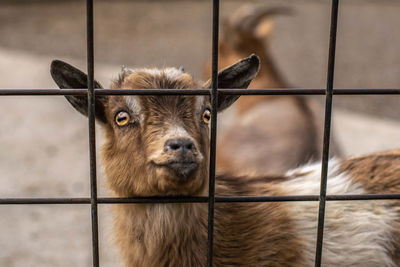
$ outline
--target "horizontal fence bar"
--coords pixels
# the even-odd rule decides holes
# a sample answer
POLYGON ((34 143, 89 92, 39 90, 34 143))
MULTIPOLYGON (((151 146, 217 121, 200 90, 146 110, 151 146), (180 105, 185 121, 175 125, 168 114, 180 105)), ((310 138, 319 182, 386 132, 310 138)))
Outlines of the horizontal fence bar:
MULTIPOLYGON (((326 95, 326 89, 314 89, 296 88, 292 88, 282 89, 276 88, 278 89, 219 89, 219 94, 224 95, 326 95)), ((392 89, 394 88, 389 89, 385 88, 368 89, 358 88, 354 89, 348 88, 350 89, 339 88, 341 89, 333 89, 333 95, 367 95, 396 94, 400 94, 400 89, 392 89)))
MULTIPOLYGON (((208 203, 208 197, 146 197, 124 198, 109 198, 97 198, 97 204, 135 204, 158 203, 208 203)), ((293 195, 289 196, 215 196, 215 202, 222 203, 242 203, 249 202, 247 203, 262 202, 279 202, 302 201, 319 201, 319 195, 293 195)), ((15 205, 22 204, 20 205, 41 204, 91 204, 91 198, 0 198, 0 205, 15 205)), ((400 194, 374 194, 352 195, 326 195, 326 201, 346 201, 369 200, 400 200, 400 194)))
MULTIPOLYGON (((95 89, 95 95, 211 95, 210 90, 208 89, 95 89)), ((221 95, 325 95, 327 89, 288 88, 290 89, 218 89, 218 94, 221 95)), ((87 95, 87 89, 7 89, 0 89, 0 96, 23 96, 64 95, 87 95)), ((349 89, 342 88, 340 89, 333 89, 333 95, 393 95, 400 94, 400 89, 389 89, 385 88, 377 89, 361 89, 363 88, 349 89)))
POLYGON ((115 204, 134 203, 138 204, 155 203, 207 203, 208 201, 208 197, 143 197, 137 198, 99 198, 98 201, 99 204, 115 204))
POLYGON ((32 205, 39 204, 91 204, 91 199, 89 198, 0 198, 0 205, 14 205, 18 204, 25 205, 34 204, 32 205))

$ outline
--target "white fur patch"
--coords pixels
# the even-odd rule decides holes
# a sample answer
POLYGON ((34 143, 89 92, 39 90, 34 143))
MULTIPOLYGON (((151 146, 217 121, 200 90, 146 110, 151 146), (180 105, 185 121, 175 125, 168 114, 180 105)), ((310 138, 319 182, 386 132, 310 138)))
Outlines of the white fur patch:
POLYGON ((177 126, 174 125, 169 128, 165 135, 165 137, 167 140, 170 139, 181 138, 192 139, 188 132, 183 127, 177 126))
POLYGON ((127 105, 131 111, 132 112, 136 114, 140 114, 141 110, 141 108, 139 102, 135 96, 124 96, 125 100, 127 104, 127 105))
POLYGON ((164 71, 167 76, 170 80, 178 80, 184 73, 181 71, 175 68, 167 68, 165 69, 164 70, 164 71))
MULTIPOLYGON (((383 266, 397 266, 388 253, 391 248, 391 234, 393 223, 398 217, 397 212, 385 205, 388 201, 328 201, 326 206, 322 261, 322 266, 350 266, 354 267, 383 266)), ((294 218, 297 232, 306 243, 306 247, 303 252, 308 261, 307 266, 313 266, 315 257, 318 213, 319 202, 295 202, 286 204, 294 218)), ((290 181, 282 183, 282 190, 291 195, 318 195, 320 191, 321 164, 317 163, 287 172, 288 174, 309 173, 290 181)), ((362 194, 366 193, 360 184, 353 182, 347 174, 337 172, 339 163, 335 160, 331 160, 329 166, 327 194, 362 194)))
POLYGON ((196 109, 200 111, 204 111, 202 109, 204 108, 205 96, 200 96, 196 97, 196 109))
POLYGON ((128 107, 129 108, 131 113, 134 118, 134 120, 139 122, 142 123, 143 121, 143 117, 141 113, 141 107, 139 102, 136 96, 124 96, 124 98, 128 107))

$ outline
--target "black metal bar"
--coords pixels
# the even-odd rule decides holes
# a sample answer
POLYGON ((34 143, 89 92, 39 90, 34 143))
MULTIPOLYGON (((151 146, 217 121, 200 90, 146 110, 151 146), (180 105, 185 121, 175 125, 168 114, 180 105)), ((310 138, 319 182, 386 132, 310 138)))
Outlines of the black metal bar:
POLYGON ((101 95, 211 95, 211 93, 209 89, 184 89, 186 90, 178 89, 98 89, 97 91, 96 89, 96 94, 101 95))
POLYGON ((156 196, 154 197, 144 197, 122 198, 98 198, 98 203, 101 204, 116 204, 133 203, 137 204, 156 203, 207 203, 208 201, 208 197, 197 197, 171 196, 167 197, 163 196, 156 196))
POLYGON ((87 89, 62 89, 64 90, 56 89, 0 89, 0 96, 39 96, 68 95, 87 95, 87 89))
POLYGON ((317 242, 316 246, 315 265, 317 267, 321 267, 322 257, 323 238, 325 217, 327 183, 328 169, 329 151, 330 141, 331 123, 332 111, 333 89, 334 80, 335 60, 336 48, 337 26, 338 16, 339 0, 332 0, 330 35, 329 48, 328 68, 327 75, 327 88, 325 110, 324 135, 323 145, 322 168, 321 173, 320 196, 318 219, 317 242))
POLYGON ((87 81, 88 89, 87 91, 88 95, 88 114, 89 136, 90 164, 90 171, 91 207, 92 241, 92 247, 93 267, 99 267, 99 256, 98 233, 98 217, 97 194, 97 186, 96 163, 96 151, 95 128, 95 102, 94 79, 94 38, 93 7, 93 0, 87 0, 87 65, 88 77, 87 81))
POLYGON ((90 204, 90 198, 1 198, 0 201, 0 205, 25 205, 30 204, 34 205, 41 204, 90 204))
POLYGON ((213 0, 213 11, 212 34, 212 71, 211 94, 212 115, 211 122, 210 148, 209 175, 209 183, 208 216, 208 252, 207 263, 209 267, 213 267, 213 254, 214 248, 213 244, 214 222, 214 215, 215 193, 215 179, 216 157, 216 148, 217 126, 217 114, 218 92, 218 49, 219 35, 218 37, 219 29, 219 0, 213 0))
MULTIPOLYGON (((208 197, 170 197, 160 196, 158 197, 145 197, 123 198, 97 198, 97 204, 132 204, 161 203, 208 203, 208 197)), ((319 201, 320 197, 319 195, 291 195, 287 196, 215 196, 215 203, 243 203, 266 202, 287 202, 310 201, 319 201)), ((0 205, 29 205, 52 204, 91 204, 91 198, 0 198, 0 205)), ((340 201, 381 200, 400 200, 400 194, 366 194, 350 195, 326 195, 326 201, 340 201)))
MULTIPOLYGON (((189 89, 185 90, 173 89, 95 89, 95 94, 98 95, 211 95, 210 89, 189 89)), ((221 95, 326 95, 326 89, 316 89, 294 88, 284 89, 275 88, 271 89, 218 89, 218 94, 221 95)), ((87 95, 87 89, 7 89, 0 89, 0 96, 47 96, 80 95, 87 95)), ((333 95, 393 95, 400 94, 400 89, 390 88, 373 88, 369 89, 357 88, 351 89, 333 89, 333 95)))
POLYGON ((350 201, 369 200, 393 200, 400 199, 400 194, 368 194, 352 195, 348 194, 350 195, 327 195, 326 198, 327 201, 350 201))
MULTIPOLYGON (((326 95, 326 89, 316 89, 294 88, 281 89, 277 88, 272 88, 270 89, 219 89, 218 92, 221 95, 326 95)), ((400 94, 400 89, 389 89, 385 88, 379 89, 372 89, 353 88, 349 89, 333 89, 333 95, 387 95, 400 94)))

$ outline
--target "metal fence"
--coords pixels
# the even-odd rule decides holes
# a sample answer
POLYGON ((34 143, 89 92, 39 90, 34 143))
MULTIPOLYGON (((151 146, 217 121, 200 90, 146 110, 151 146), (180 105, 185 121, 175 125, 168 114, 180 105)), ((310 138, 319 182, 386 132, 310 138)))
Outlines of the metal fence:
POLYGON ((259 89, 255 90, 217 89, 218 55, 219 9, 219 0, 213 0, 212 53, 212 78, 211 89, 176 90, 172 89, 132 89, 126 90, 94 89, 94 49, 93 26, 93 0, 87 0, 87 55, 88 89, 66 89, 62 90, 54 89, 0 89, 0 96, 23 95, 37 96, 44 95, 88 95, 88 109, 90 164, 90 174, 91 196, 84 198, 0 198, 0 205, 23 204, 91 204, 92 240, 93 266, 100 266, 98 242, 98 204, 130 203, 208 203, 208 267, 213 265, 213 246, 214 204, 218 202, 261 202, 300 201, 319 201, 319 207, 317 243, 315 257, 315 265, 321 267, 325 210, 326 201, 376 200, 381 199, 400 199, 400 194, 335 195, 327 195, 327 177, 333 95, 367 95, 400 94, 400 89, 334 89, 333 85, 334 77, 337 28, 339 5, 339 0, 332 0, 329 52, 326 89, 305 89, 301 88, 279 89, 259 89), (147 197, 125 198, 97 198, 97 182, 96 167, 94 102, 96 95, 184 95, 211 95, 212 110, 216 110, 219 95, 325 95, 326 99, 321 180, 319 195, 273 196, 215 196, 215 174, 217 118, 217 112, 212 112, 211 130, 209 185, 209 197, 147 197))

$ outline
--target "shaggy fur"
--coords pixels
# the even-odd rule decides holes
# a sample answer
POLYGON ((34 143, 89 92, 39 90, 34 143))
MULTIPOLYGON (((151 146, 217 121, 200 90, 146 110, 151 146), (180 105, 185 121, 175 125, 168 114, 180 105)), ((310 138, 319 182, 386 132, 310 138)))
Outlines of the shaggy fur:
MULTIPOLYGON (((109 189, 114 197, 153 196, 207 196, 209 149, 209 127, 206 120, 202 119, 202 113, 210 107, 209 98, 204 96, 111 96, 100 99, 99 106, 105 108, 99 120, 105 129, 106 136, 102 151, 103 163, 109 189), (118 126, 115 120, 120 111, 130 114, 128 124, 118 126), (185 140, 185 146, 167 146, 169 140, 185 140), (195 165, 190 172, 184 172, 175 165, 185 167, 195 165)), ((272 266, 281 267, 312 266, 315 256, 317 225, 318 202, 266 202, 262 203, 215 203, 214 245, 214 266, 272 266)), ((126 266, 131 267, 187 266, 196 267, 206 266, 207 254, 207 204, 113 204, 115 241, 119 247, 126 266)), ((327 266, 371 267, 376 266, 394 267, 399 265, 400 211, 398 200, 327 202, 322 265, 327 266)), ((398 193, 400 186, 400 151, 394 151, 341 161, 331 160, 329 167, 328 194, 398 193)), ((242 177, 226 174, 216 176, 216 195, 254 196, 263 195, 269 196, 306 194, 319 194, 321 168, 319 164, 310 164, 279 176, 242 177)), ((121 74, 121 78, 113 84, 113 88, 190 88, 198 86, 189 75, 173 70, 142 69, 121 74)), ((240 76, 252 80, 258 61, 247 59, 238 64, 245 69, 235 67, 227 70, 231 74, 241 69, 240 76)), ((73 101, 79 112, 85 113, 84 102, 78 95, 73 101)), ((54 77, 70 77, 74 79, 81 74, 72 69, 73 73, 54 77)), ((52 72, 59 72, 58 66, 65 64, 59 62, 52 65, 52 72)), ((232 99, 224 99, 228 102, 220 104, 225 107, 232 99)))
MULTIPOLYGON (((177 96, 132 96, 127 97, 111 97, 107 105, 107 117, 110 122, 117 111, 129 109, 136 121, 143 121, 137 130, 128 128, 121 131, 117 126, 107 127, 106 138, 102 153, 109 188, 119 197, 162 195, 206 195, 206 190, 208 171, 207 160, 200 159, 199 174, 188 183, 182 184, 178 187, 170 174, 153 167, 148 161, 161 162, 167 160, 162 148, 166 140, 180 135, 192 138, 201 155, 208 160, 208 126, 198 120, 193 120, 193 115, 200 119, 202 110, 209 107, 209 99, 204 97, 177 96)), ((203 204, 150 204, 146 205, 114 205, 116 239, 127 266, 205 266, 207 257, 207 206, 203 204)), ((298 238, 294 230, 294 223, 289 216, 286 207, 280 203, 237 203, 235 204, 217 204, 215 212, 215 266, 222 266, 304 266, 305 260, 301 253, 303 241, 298 238), (298 249, 288 250, 282 249, 288 242, 298 249), (257 221, 242 219, 258 217, 257 221), (266 224, 270 216, 276 219, 266 224)), ((136 70, 115 82, 111 88, 191 88, 199 85, 189 79, 189 74, 175 75, 168 75, 166 71, 147 70, 136 70)), ((281 194, 277 188, 259 188, 260 182, 244 183, 245 179, 218 176, 216 194, 233 195, 281 194)))
MULTIPOLYGON (((391 201, 328 201, 326 208, 322 266, 399 266, 399 261, 393 259, 393 255, 400 252, 397 242, 399 225, 399 211, 397 207, 390 205, 391 201)), ((318 215, 318 202, 295 202, 290 205, 290 211, 296 218, 297 233, 306 240, 307 244, 303 251, 309 260, 307 266, 312 266, 314 261, 318 215)), ((369 190, 371 184, 361 183, 357 177, 353 176, 348 168, 348 161, 331 160, 329 166, 327 194, 361 194, 374 193, 369 190)), ((285 194, 292 195, 300 194, 309 195, 318 195, 321 171, 319 163, 312 165, 308 165, 290 172, 286 175, 298 177, 296 179, 282 182, 280 186, 285 189, 285 194)), ((400 181, 395 178, 390 181, 380 180, 381 184, 388 186, 395 184, 400 185, 400 181)), ((394 161, 389 168, 397 168, 394 161)), ((375 155, 365 157, 373 160, 375 155)), ((369 168, 369 165, 363 165, 362 168, 369 168)))
MULTIPOLYGON (((103 152, 104 164, 110 187, 116 196, 125 197, 140 195, 206 195, 207 175, 207 164, 200 165, 201 172, 192 182, 180 186, 178 191, 175 181, 164 177, 140 160, 154 158, 164 161, 162 151, 157 151, 173 133, 192 137, 201 154, 208 159, 208 127, 193 119, 200 117, 200 111, 210 104, 207 98, 196 102, 196 97, 136 97, 134 108, 139 102, 143 124, 140 136, 132 136, 127 132, 116 136, 115 132, 107 134, 103 152), (117 155, 118 143, 131 146, 117 155), (144 187, 154 180, 158 181, 157 186, 144 187), (115 167, 114 162, 125 162, 125 166, 115 167), (170 128, 178 124, 179 131, 170 128), (138 141, 133 144, 126 139, 138 141), (133 165, 131 159, 137 159, 133 165)), ((294 202, 290 203, 217 203, 215 209, 215 243, 214 266, 313 266, 315 254, 318 202, 294 202)), ((116 238, 127 266, 205 266, 207 255, 207 206, 203 204, 141 204, 137 205, 118 205, 114 206, 116 238)), ((327 203, 323 257, 323 266, 397 266, 399 251, 397 239, 399 226, 399 212, 393 201, 356 201, 352 202, 331 202, 327 203)), ((343 161, 331 160, 328 187, 328 194, 360 194, 381 192, 386 189, 393 193, 400 183, 396 178, 400 172, 396 165, 400 159, 400 154, 387 153, 343 161), (372 176, 377 179, 366 178, 372 176)), ((314 164, 290 171, 285 176, 241 177, 230 175, 218 175, 216 179, 216 195, 240 195, 241 196, 319 194, 320 164, 314 164)), ((127 82, 131 88, 144 88, 144 83, 133 84, 136 79, 150 81, 158 77, 150 73, 128 77, 127 82)), ((121 99, 111 101, 108 107, 118 111, 133 100, 121 99)), ((160 85, 155 82, 147 84, 150 89, 160 85)), ((170 81, 157 81, 168 87, 170 81)), ((123 83, 122 88, 129 86, 123 83)))

